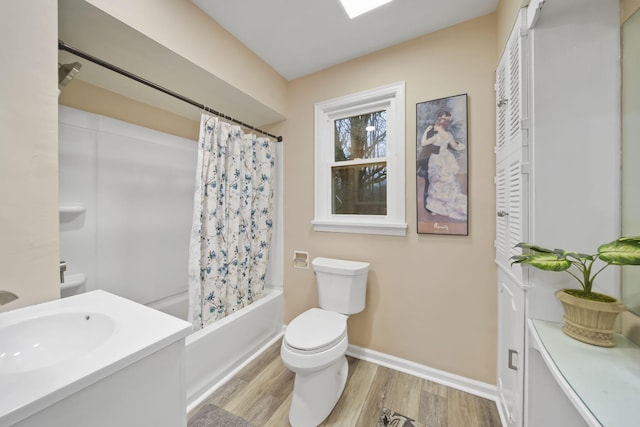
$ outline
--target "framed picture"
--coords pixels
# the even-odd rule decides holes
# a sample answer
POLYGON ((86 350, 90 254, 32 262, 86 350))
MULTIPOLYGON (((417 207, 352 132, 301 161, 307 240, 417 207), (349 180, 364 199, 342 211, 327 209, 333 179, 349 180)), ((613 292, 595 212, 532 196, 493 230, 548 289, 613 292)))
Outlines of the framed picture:
POLYGON ((416 105, 416 175, 417 233, 456 235, 468 235, 468 172, 467 93, 454 96, 422 102, 416 105))

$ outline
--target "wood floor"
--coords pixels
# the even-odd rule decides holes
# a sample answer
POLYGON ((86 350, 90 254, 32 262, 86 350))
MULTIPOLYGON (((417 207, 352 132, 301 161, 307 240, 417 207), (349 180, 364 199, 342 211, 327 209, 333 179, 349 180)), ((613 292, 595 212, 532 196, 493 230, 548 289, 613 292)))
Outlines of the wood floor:
MULTIPOLYGON (((382 408, 388 409, 417 421, 417 426, 440 427, 497 427, 501 425, 495 402, 381 366, 354 358, 348 357, 349 375, 343 394, 330 416, 320 425, 346 427, 377 427, 379 421, 382 408)), ((283 364, 280 358, 280 341, 278 341, 189 414, 191 418, 203 404, 211 403, 259 427, 289 427, 288 414, 295 376, 283 364)))

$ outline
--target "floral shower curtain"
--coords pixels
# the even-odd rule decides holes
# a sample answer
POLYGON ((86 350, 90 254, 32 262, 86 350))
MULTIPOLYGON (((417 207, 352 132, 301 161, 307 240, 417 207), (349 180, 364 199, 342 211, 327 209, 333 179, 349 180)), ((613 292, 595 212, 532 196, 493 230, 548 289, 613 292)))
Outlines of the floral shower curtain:
POLYGON ((195 329, 205 326, 252 303, 259 298, 263 292, 272 233, 273 211, 275 148, 270 140, 243 133, 240 127, 220 121, 216 118, 203 114, 201 119, 192 230, 190 243, 189 266, 189 292, 190 296, 189 319, 195 329))

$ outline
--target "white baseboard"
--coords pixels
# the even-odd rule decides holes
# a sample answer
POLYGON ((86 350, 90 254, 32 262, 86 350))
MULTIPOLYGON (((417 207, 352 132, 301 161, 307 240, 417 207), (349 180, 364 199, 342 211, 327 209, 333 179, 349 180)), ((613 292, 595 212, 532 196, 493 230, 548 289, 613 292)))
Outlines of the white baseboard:
POLYGON ((496 386, 439 370, 404 359, 373 350, 360 347, 350 344, 347 350, 347 355, 383 366, 424 379, 428 380, 487 399, 492 400, 497 402, 498 395, 496 386))
POLYGON ((496 403, 498 410, 498 411, 502 425, 503 426, 509 426, 509 425, 507 421, 507 416, 505 412, 504 411, 503 405, 497 400, 496 403))

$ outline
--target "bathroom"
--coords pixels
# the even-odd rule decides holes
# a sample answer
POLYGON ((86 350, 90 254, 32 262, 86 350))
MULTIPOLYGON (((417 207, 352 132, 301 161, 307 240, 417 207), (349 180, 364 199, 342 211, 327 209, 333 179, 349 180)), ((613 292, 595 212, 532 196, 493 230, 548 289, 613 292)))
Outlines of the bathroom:
MULTIPOLYGON (((520 1, 500 0, 492 13, 304 77, 287 81, 218 27, 208 27, 209 18, 189 0, 177 1, 161 6, 148 0, 134 3, 94 0, 87 2, 159 44, 169 47, 273 111, 263 123, 275 123, 266 130, 284 137, 283 195, 289 203, 284 202, 283 283, 284 300, 283 321, 285 325, 300 313, 318 304, 313 270, 295 268, 289 261, 295 251, 308 251, 311 257, 323 256, 368 261, 371 265, 365 310, 349 319, 349 343, 470 380, 478 393, 492 394, 496 384, 497 276, 494 260, 495 219, 494 161, 495 121, 493 81, 496 64, 520 1), (313 105, 318 102, 403 80, 406 84, 406 135, 411 144, 415 129, 414 104, 462 92, 469 94, 471 174, 469 236, 439 236, 416 234, 413 175, 407 166, 406 209, 407 232, 405 237, 362 234, 313 232, 313 105), (221 44, 231 53, 229 63, 211 63, 204 53, 221 44), (233 71, 246 61, 253 65, 248 76, 233 71)), ((19 307, 59 298, 58 150, 58 95, 54 80, 58 53, 53 41, 58 36, 56 3, 42 1, 22 6, 13 5, 3 14, 3 39, 21 41, 3 46, 4 62, 22 65, 7 69, 3 100, 13 115, 2 118, 2 204, 0 226, 3 288, 20 294, 19 307)), ((64 90, 60 103, 120 119, 134 120, 138 124, 193 140, 197 138, 197 123, 142 106, 76 79, 64 90)), ((413 164, 413 158, 407 155, 407 165, 413 164)))

